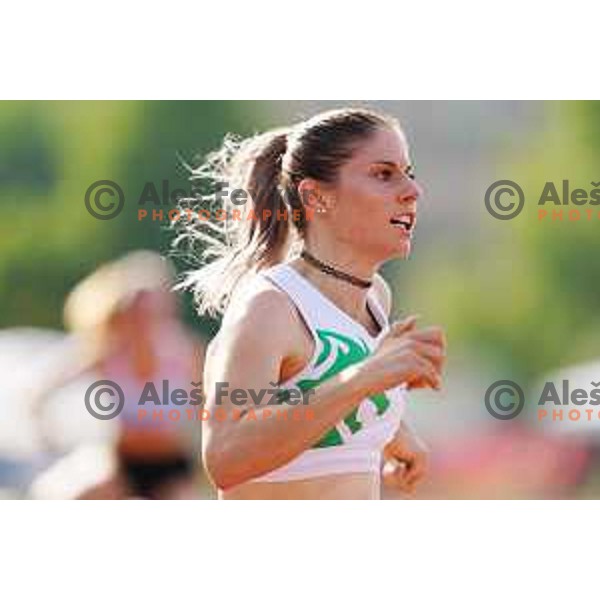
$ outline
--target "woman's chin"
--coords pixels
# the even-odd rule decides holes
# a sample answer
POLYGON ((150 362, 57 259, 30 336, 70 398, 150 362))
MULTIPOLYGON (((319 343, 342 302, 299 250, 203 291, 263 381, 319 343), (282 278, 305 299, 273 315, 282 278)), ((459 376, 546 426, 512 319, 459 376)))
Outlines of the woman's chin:
POLYGON ((393 249, 391 258, 402 259, 408 259, 411 253, 411 244, 410 240, 403 240, 400 244, 396 244, 395 248, 393 249))
POLYGON ((408 259, 411 253, 411 241, 407 239, 399 241, 395 239, 395 243, 383 246, 380 245, 374 252, 377 256, 376 262, 384 262, 395 259, 408 259))

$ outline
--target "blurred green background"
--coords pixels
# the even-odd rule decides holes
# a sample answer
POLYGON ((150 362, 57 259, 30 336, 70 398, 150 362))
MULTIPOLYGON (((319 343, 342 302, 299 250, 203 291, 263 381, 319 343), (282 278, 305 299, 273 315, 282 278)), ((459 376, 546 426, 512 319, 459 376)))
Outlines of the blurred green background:
MULTIPOLYGON (((487 102, 364 103, 387 110, 405 120, 419 176, 429 191, 423 202, 426 213, 420 224, 416 251, 409 264, 389 268, 405 305, 445 324, 451 339, 484 352, 528 379, 546 369, 597 356, 600 327, 600 219, 576 222, 538 222, 535 202, 546 180, 568 179, 589 191, 592 178, 600 179, 600 102, 493 103, 487 102), (518 180, 529 201, 523 214, 511 221, 496 221, 483 211, 483 192, 497 177, 518 180), (452 177, 434 163, 449 162, 459 181, 451 188, 452 177), (427 146, 434 146, 437 136, 450 151, 446 157, 442 148, 429 155, 427 146), (426 131, 428 115, 433 126, 446 117, 445 131, 426 131), (449 225, 439 238, 435 232, 445 224, 449 225), (488 181, 481 181, 482 170, 489 174, 488 181)), ((349 103, 201 102, 56 102, 1 102, 0 107, 0 202, 4 213, 0 233, 0 326, 60 327, 62 300, 71 287, 99 264, 136 247, 166 250, 170 239, 164 223, 137 220, 137 200, 146 182, 153 181, 159 191, 162 179, 168 179, 171 186, 189 188, 181 158, 191 162, 219 145, 226 131, 244 135, 312 114, 320 109, 349 103), (85 210, 83 199, 87 187, 99 179, 115 180, 123 188, 127 200, 124 211, 113 221, 97 221, 85 210)))

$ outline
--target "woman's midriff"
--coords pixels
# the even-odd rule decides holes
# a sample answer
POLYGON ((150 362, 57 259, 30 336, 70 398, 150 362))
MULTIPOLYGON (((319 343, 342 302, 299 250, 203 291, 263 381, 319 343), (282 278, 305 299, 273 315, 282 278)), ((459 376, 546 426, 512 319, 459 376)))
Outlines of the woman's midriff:
POLYGON ((297 499, 301 500, 348 499, 380 499, 379 478, 376 473, 350 473, 348 474, 329 475, 307 479, 282 482, 248 482, 227 490, 219 490, 219 499, 297 499))

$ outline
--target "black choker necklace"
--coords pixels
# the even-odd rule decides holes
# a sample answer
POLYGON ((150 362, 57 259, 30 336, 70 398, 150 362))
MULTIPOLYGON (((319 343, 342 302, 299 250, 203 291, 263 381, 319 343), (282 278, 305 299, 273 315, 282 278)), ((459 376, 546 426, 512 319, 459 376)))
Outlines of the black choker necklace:
POLYGON ((321 261, 315 257, 306 250, 302 250, 301 255, 302 258, 320 270, 325 273, 332 276, 345 281, 351 284, 364 289, 371 287, 372 281, 362 279, 339 270, 321 261))

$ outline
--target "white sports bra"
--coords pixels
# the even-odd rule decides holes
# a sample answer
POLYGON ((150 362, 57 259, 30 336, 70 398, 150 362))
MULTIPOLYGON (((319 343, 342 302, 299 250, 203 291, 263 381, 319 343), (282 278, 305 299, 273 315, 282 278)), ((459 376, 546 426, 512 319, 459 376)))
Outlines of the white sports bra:
MULTIPOLYGON (((382 329, 375 338, 360 324, 339 308, 302 275, 288 264, 282 263, 258 273, 289 296, 312 334, 315 344, 314 354, 304 369, 292 378, 278 386, 282 390, 295 388, 304 391, 311 389, 351 365, 361 361, 371 354, 389 328, 389 322, 372 291, 367 296, 368 306, 382 329)), ((319 442, 286 464, 251 481, 277 482, 302 479, 333 474, 373 472, 380 475, 382 449, 398 429, 405 406, 405 387, 399 387, 365 399, 341 421, 324 435, 319 442)))

